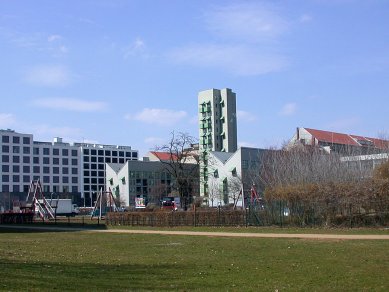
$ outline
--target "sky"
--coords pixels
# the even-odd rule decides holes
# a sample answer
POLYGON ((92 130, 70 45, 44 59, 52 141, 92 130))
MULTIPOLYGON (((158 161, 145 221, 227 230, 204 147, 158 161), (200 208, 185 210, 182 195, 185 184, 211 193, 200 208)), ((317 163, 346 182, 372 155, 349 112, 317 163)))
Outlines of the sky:
POLYGON ((237 94, 238 145, 263 148, 279 146, 292 137, 298 126, 375 137, 388 137, 389 128, 389 0, 293 0, 289 1, 135 0, 75 0, 37 1, 0 0, 0 129, 12 129, 18 132, 33 134, 36 141, 51 141, 55 137, 62 137, 65 142, 84 142, 132 146, 142 155, 169 140, 171 131, 183 132, 198 138, 197 110, 197 96, 199 91, 214 88, 230 88, 237 94))

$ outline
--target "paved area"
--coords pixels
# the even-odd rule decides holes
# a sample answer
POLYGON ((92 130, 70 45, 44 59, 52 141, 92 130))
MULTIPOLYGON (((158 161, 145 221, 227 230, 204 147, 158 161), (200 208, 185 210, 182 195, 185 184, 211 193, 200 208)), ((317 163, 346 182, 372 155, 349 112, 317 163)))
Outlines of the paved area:
POLYGON ((54 231, 90 232, 97 233, 109 233, 132 234, 148 234, 192 236, 226 237, 241 237, 264 238, 298 238, 302 239, 343 240, 389 240, 389 235, 358 235, 336 234, 297 234, 275 233, 246 233, 224 232, 179 231, 168 230, 140 230, 118 229, 96 229, 76 228, 66 227, 44 226, 29 226, 7 225, 0 225, 0 234, 2 228, 8 228, 24 230, 29 229, 29 230, 54 231))

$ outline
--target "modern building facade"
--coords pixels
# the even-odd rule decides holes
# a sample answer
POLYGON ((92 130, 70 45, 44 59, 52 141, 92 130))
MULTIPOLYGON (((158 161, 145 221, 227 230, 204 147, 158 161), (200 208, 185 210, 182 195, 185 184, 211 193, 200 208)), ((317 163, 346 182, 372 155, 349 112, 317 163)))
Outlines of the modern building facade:
POLYGON ((265 155, 275 150, 268 150, 256 148, 241 147, 233 153, 219 152, 213 151, 209 153, 209 159, 208 188, 207 193, 208 205, 214 207, 219 205, 232 204, 241 207, 245 206, 250 197, 250 193, 253 187, 258 191, 258 186, 254 186, 259 180, 259 172, 263 164, 264 156, 265 155))
POLYGON ((96 196, 95 192, 105 185, 105 163, 110 162, 124 163, 128 160, 138 160, 138 152, 127 146, 101 145, 100 144, 78 143, 71 144, 63 142, 61 138, 55 138, 53 142, 46 142, 34 141, 32 134, 28 134, 18 133, 12 130, 0 130, 0 155, 1 159, 0 180, 0 205, 2 197, 8 197, 7 208, 10 203, 12 195, 21 197, 27 193, 31 180, 41 179, 44 193, 66 194, 85 198, 88 204, 92 204, 96 196))
POLYGON ((237 131, 236 108, 236 94, 230 89, 226 88, 221 90, 215 89, 201 91, 198 96, 199 116, 199 145, 200 151, 205 150, 211 151, 234 152, 237 150, 237 131))
MULTIPOLYGON (((106 170, 106 189, 110 188, 113 194, 118 198, 120 198, 121 205, 126 207, 135 205, 135 198, 141 196, 147 199, 150 203, 158 204, 163 197, 170 196, 178 196, 177 185, 175 179, 168 170, 166 165, 160 161, 151 161, 147 159, 144 161, 128 161, 124 164, 107 163, 106 170)), ((194 175, 189 183, 191 186, 191 196, 198 196, 199 194, 198 177, 194 175)), ((191 171, 195 166, 198 172, 198 165, 189 164, 185 164, 184 167, 191 171)), ((155 155, 161 155, 159 153, 155 155)))
POLYGON ((208 157, 210 152, 213 151, 231 153, 235 152, 237 149, 237 127, 236 104, 236 94, 230 89, 226 88, 221 90, 215 89, 211 89, 200 92, 198 96, 199 118, 199 132, 200 176, 200 193, 205 199, 209 194, 208 192, 209 188, 208 184, 209 164, 208 157))

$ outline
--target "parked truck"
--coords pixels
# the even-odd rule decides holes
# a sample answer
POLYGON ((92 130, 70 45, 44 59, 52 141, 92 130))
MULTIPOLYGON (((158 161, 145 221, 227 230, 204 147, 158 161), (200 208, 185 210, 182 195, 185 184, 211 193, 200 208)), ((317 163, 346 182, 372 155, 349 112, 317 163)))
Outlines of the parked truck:
POLYGON ((73 204, 71 199, 47 199, 45 200, 49 203, 53 210, 55 215, 58 216, 73 216, 78 215, 80 211, 78 206, 75 204, 73 204))

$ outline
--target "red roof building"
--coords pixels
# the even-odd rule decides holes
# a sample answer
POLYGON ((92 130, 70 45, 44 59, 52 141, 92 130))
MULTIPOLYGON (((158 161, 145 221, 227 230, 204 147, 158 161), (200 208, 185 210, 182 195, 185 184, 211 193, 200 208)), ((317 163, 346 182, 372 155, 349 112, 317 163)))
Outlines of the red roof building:
POLYGON ((343 154, 367 154, 385 152, 389 152, 389 141, 376 138, 372 138, 356 135, 347 134, 328 131, 306 128, 299 127, 289 144, 291 146, 298 144, 321 147, 328 152, 334 151, 343 154))

